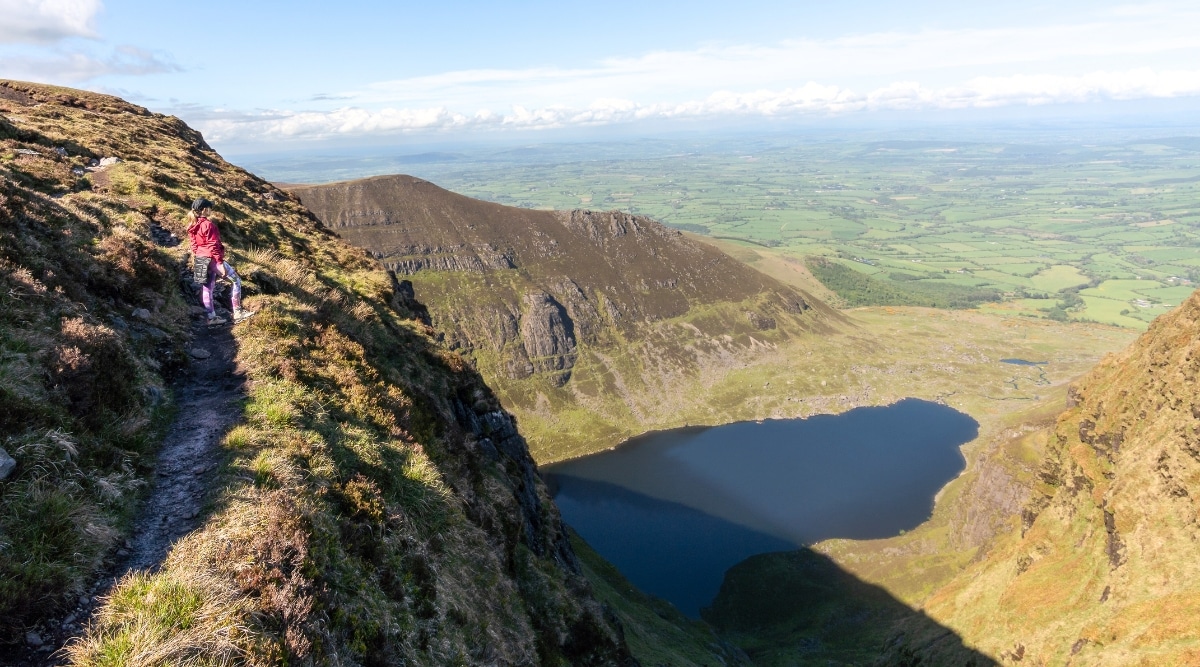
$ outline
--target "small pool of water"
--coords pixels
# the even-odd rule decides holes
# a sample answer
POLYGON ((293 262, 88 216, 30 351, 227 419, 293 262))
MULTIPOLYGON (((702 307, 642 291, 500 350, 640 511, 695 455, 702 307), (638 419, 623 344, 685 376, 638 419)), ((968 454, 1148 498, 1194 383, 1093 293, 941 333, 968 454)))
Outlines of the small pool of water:
POLYGON ((1014 358, 1006 358, 1004 359, 1000 359, 1000 362, 1008 364, 1028 366, 1037 366, 1046 365, 1050 362, 1044 361, 1032 361, 1014 358))
POLYGON ((959 447, 977 436, 978 424, 971 417, 939 404, 911 399, 886 407, 859 408, 840 415, 741 423, 709 428, 688 428, 645 435, 605 452, 542 468, 566 522, 640 589, 668 600, 693 617, 714 598, 726 570, 751 555, 794 548, 834 537, 865 539, 884 537, 916 527, 931 514, 935 494, 966 466, 959 447))

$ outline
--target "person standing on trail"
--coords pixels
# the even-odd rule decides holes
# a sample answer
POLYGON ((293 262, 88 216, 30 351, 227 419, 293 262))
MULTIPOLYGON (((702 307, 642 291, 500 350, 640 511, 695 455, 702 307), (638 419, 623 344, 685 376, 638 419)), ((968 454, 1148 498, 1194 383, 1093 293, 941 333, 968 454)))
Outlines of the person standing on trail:
POLYGON ((194 257, 194 277, 201 286, 201 296, 203 305, 207 312, 207 324, 212 325, 226 324, 226 320, 216 314, 213 302, 213 293, 218 276, 230 283, 234 323, 243 321, 255 313, 242 308, 240 278, 231 265, 225 261, 225 250, 216 224, 209 218, 213 205, 209 200, 200 197, 194 201, 188 214, 189 221, 188 232, 194 257))

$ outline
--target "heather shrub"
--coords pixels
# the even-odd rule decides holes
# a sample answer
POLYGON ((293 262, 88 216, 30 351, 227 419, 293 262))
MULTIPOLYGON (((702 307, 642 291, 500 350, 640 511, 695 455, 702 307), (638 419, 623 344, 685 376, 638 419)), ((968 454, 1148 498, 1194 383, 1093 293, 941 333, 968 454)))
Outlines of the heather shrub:
POLYGON ((126 346, 112 329, 104 326, 89 324, 81 318, 70 318, 62 321, 59 343, 55 346, 51 355, 50 374, 54 387, 66 397, 71 413, 89 426, 95 428, 136 405, 137 365, 126 346))

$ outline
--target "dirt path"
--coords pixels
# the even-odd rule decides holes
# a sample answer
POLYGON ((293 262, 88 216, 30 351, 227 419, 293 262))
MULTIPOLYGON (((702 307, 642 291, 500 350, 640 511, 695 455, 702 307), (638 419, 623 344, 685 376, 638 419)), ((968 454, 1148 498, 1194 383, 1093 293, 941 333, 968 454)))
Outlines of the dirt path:
POLYGON ((240 415, 238 403, 244 393, 244 378, 237 372, 235 363, 236 345, 229 325, 211 329, 198 324, 190 347, 192 360, 189 370, 178 378, 174 387, 178 412, 157 457, 151 491, 140 509, 131 534, 115 555, 116 563, 81 597, 73 610, 31 632, 20 654, 0 660, 0 664, 39 667, 64 664, 58 650, 73 638, 79 636, 111 587, 129 572, 139 570, 156 571, 177 539, 199 527, 213 472, 220 460, 220 440, 240 415))
POLYGON ((198 527, 198 517, 205 503, 210 478, 220 456, 219 442, 240 414, 237 404, 243 394, 243 378, 236 373, 234 360, 236 345, 229 326, 199 331, 192 345, 193 361, 190 371, 176 388, 178 399, 178 416, 165 439, 157 460, 154 487, 141 512, 122 570, 155 570, 164 559, 171 545, 180 537, 198 527))

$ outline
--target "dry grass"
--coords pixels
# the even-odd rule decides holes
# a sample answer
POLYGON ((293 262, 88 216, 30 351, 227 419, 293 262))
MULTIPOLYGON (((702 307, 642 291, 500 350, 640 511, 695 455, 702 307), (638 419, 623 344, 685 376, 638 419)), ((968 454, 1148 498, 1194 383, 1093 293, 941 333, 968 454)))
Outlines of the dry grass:
POLYGON ((0 128, 0 444, 17 460, 18 468, 4 484, 0 504, 0 637, 6 638, 78 594, 120 532, 136 494, 139 462, 158 435, 164 413, 163 372, 177 366, 182 356, 181 325, 171 320, 184 306, 169 277, 170 259, 132 230, 140 225, 148 238, 148 221, 127 222, 128 204, 85 191, 71 167, 85 163, 91 154, 41 128, 6 125, 0 128), (133 308, 147 308, 155 325, 153 332, 174 342, 149 338, 151 324, 129 319, 133 308), (65 159, 51 149, 65 142, 75 153, 65 159), (17 149, 37 151, 37 156, 19 155, 17 149))
POLYGON ((1199 361, 1200 297, 1195 295, 1174 311, 1156 320, 1145 335, 1123 352, 1108 357, 1072 389, 1073 405, 1053 426, 1033 496, 1024 511, 1023 524, 1000 538, 989 554, 926 601, 927 613, 1004 660, 1013 662, 1018 654, 1035 664, 1192 665, 1200 643, 1194 620, 1200 603, 1200 564, 1195 546, 1200 537, 1196 498, 1200 474, 1200 449, 1194 444, 1200 416, 1194 385, 1199 361))
POLYGON ((104 633, 92 633, 69 645, 65 651, 72 664, 94 667, 154 667, 169 665, 204 667, 255 663, 246 647, 253 633, 244 625, 250 605, 222 580, 197 573, 172 571, 170 575, 153 577, 141 572, 127 575, 103 602, 94 627, 104 627, 104 633))

